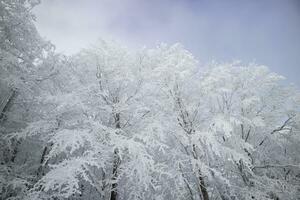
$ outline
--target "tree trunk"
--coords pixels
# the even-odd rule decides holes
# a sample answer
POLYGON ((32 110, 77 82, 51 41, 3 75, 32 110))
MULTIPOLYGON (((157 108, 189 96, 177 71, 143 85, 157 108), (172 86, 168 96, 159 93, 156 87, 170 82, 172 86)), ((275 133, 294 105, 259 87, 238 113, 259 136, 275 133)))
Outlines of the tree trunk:
POLYGON ((39 179, 46 174, 43 173, 43 164, 45 160, 48 150, 48 148, 49 147, 45 146, 42 153, 40 161, 40 165, 38 169, 37 170, 37 178, 39 179))
POLYGON ((118 150, 119 149, 115 149, 114 154, 113 172, 113 176, 112 179, 113 183, 112 184, 111 191, 110 200, 117 200, 118 193, 117 192, 117 185, 118 185, 116 181, 117 181, 118 175, 118 170, 120 159, 119 161, 118 150))
POLYGON ((12 104, 12 102, 16 94, 15 90, 11 90, 9 94, 6 94, 8 95, 1 98, 3 98, 0 103, 0 122, 5 121, 6 119, 6 114, 4 114, 8 111, 12 104))
POLYGON ((118 129, 122 128, 121 127, 120 117, 120 113, 116 113, 115 116, 115 127, 118 129))
MULTIPOLYGON (((204 200, 209 200, 209 197, 208 192, 206 188, 205 181, 203 177, 200 169, 198 169, 198 172, 199 186, 201 194, 201 199, 204 200)), ((192 152, 194 159, 197 159, 198 161, 199 158, 197 154, 196 147, 194 144, 192 147, 192 152)))
POLYGON ((48 159, 45 163, 46 157, 51 149, 51 148, 53 144, 54 143, 50 143, 50 145, 48 146, 46 145, 43 149, 42 154, 40 160, 39 166, 36 172, 36 181, 40 180, 45 174, 45 167, 47 164, 49 160, 48 159))
POLYGON ((12 143, 13 142, 14 143, 13 152, 12 150, 11 160, 9 160, 13 163, 14 163, 17 155, 19 151, 19 146, 21 143, 21 141, 19 140, 13 139, 12 143))
MULTIPOLYGON (((118 168, 120 163, 120 159, 118 154, 118 150, 117 147, 114 151, 113 172, 112 170, 112 174, 113 176, 112 179, 113 183, 112 184, 111 191, 110 200, 117 200, 118 193, 117 192, 117 188, 118 168)), ((114 117, 115 121, 115 126, 118 130, 119 129, 121 128, 120 119, 120 113, 116 113, 114 117)))
POLYGON ((200 188, 202 195, 202 200, 209 200, 209 198, 208 191, 207 191, 204 179, 202 176, 200 169, 198 172, 199 173, 199 177, 197 178, 199 178, 199 182, 200 188))

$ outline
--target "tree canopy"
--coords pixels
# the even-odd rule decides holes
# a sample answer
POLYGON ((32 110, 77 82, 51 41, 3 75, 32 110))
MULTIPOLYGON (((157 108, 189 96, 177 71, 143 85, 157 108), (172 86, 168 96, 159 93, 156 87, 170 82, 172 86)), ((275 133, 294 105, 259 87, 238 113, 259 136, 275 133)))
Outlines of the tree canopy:
POLYGON ((146 48, 132 51, 114 41, 101 39, 91 46, 72 56, 67 56, 56 53, 53 45, 40 37, 33 23, 34 19, 30 9, 40 2, 31 0, 21 1, 17 0, 9 1, 0 1, 0 59, 1 97, 7 96, 1 91, 14 91, 15 95, 9 97, 1 106, 1 115, 6 116, 0 121, 1 141, 0 186, 1 199, 92 199, 129 200, 142 199, 241 200, 255 199, 260 200, 297 200, 300 195, 300 136, 300 94, 297 88, 282 83, 283 77, 258 64, 244 64, 240 62, 226 63, 212 63, 206 66, 201 66, 191 53, 179 44, 169 45, 161 44, 151 49, 146 48))

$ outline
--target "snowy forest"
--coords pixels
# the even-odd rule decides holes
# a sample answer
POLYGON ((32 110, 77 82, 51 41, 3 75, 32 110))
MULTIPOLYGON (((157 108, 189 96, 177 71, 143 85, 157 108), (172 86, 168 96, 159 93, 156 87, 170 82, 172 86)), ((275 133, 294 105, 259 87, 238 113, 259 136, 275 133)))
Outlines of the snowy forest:
POLYGON ((67 56, 56 52, 54 45, 40 36, 34 24, 35 17, 31 11, 39 2, 35 0, 0 0, 0 184, 0 199, 7 200, 60 200, 64 199, 77 200, 300 200, 300 94, 299 89, 284 82, 284 77, 272 72, 265 66, 253 63, 245 64, 240 62, 222 63, 212 62, 208 65, 202 67, 191 53, 179 44, 169 45, 161 43, 154 48, 143 48, 133 51, 114 41, 100 39, 90 46, 71 56, 67 56))

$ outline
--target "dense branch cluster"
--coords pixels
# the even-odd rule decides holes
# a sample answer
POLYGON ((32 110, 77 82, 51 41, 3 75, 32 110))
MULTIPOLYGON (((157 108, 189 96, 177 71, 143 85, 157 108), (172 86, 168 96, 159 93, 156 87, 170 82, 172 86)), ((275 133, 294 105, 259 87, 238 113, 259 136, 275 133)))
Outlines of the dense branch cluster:
POLYGON ((267 67, 254 64, 244 65, 240 62, 225 64, 212 63, 208 66, 200 66, 193 56, 179 44, 169 46, 162 44, 152 49, 143 49, 132 52, 114 41, 100 40, 90 47, 68 57, 56 53, 52 45, 40 38, 34 26, 31 8, 39 2, 32 0, 5 0, 0 2, 0 115, 0 199, 74 199, 133 200, 137 199, 154 200, 251 200, 297 200, 300 195, 300 95, 299 90, 281 83, 282 77, 269 71, 267 67))

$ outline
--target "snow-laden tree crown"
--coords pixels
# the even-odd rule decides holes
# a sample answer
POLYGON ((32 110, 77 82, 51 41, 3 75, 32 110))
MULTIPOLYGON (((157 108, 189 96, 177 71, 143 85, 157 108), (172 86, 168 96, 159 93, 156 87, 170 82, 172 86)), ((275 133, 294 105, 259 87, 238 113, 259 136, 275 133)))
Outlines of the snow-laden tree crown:
POLYGON ((34 25, 31 10, 38 2, 34 0, 2 0, 0 4, 0 129, 1 133, 0 140, 0 199, 18 200, 58 199, 91 200, 250 200, 297 200, 300 196, 300 94, 298 89, 281 83, 283 77, 270 71, 267 67, 255 64, 230 63, 224 64, 213 63, 208 66, 200 66, 191 53, 178 44, 171 45, 161 44, 152 49, 145 48, 134 52, 113 41, 99 40, 91 46, 70 57, 56 53, 53 45, 40 37, 34 25))

